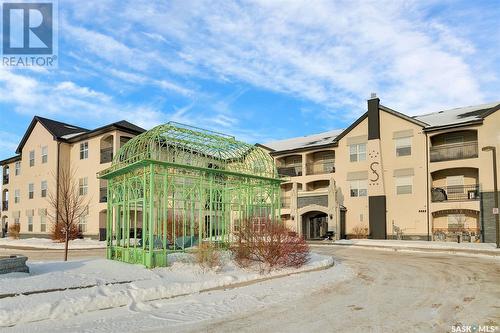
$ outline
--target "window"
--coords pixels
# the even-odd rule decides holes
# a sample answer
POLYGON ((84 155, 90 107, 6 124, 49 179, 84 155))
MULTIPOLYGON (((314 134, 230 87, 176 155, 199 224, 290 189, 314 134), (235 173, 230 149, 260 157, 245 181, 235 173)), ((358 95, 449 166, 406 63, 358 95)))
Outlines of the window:
POLYGON ((14 203, 19 203, 20 201, 20 190, 18 189, 17 188, 14 192, 14 203))
POLYGON ((83 142, 85 143, 80 143, 80 159, 87 159, 88 157, 88 142, 83 142))
POLYGON ((361 161, 365 161, 366 159, 366 143, 362 143, 364 144, 353 144, 349 146, 350 148, 350 161, 352 162, 361 161))
POLYGON ((46 213, 46 209, 41 209, 40 212, 40 231, 42 232, 46 232, 46 218, 47 214, 46 213))
POLYGON ((397 195, 408 194, 412 194, 412 186, 413 180, 411 176, 405 176, 403 177, 396 177, 396 193, 397 195))
POLYGON ((18 161, 16 162, 15 163, 15 175, 17 176, 21 174, 21 163, 22 162, 18 161))
POLYGON ((463 194, 465 189, 464 188, 464 177, 463 175, 459 175, 457 176, 450 176, 446 177, 447 187, 447 193, 459 194, 463 194))
POLYGON ((33 150, 29 152, 29 166, 32 167, 35 165, 35 151, 33 150))
POLYGON ((42 149, 42 164, 47 163, 48 159, 48 148, 47 146, 43 146, 42 149))
POLYGON ((353 197, 362 197, 367 196, 367 180, 352 180, 354 181, 350 181, 350 196, 353 197))
POLYGON ((79 231, 82 233, 86 232, 87 231, 88 213, 88 207, 87 207, 85 212, 79 217, 78 226, 79 231))
POLYGON ((29 185, 29 191, 28 189, 29 197, 28 195, 29 199, 33 199, 34 197, 34 185, 35 184, 31 183, 29 185))
POLYGON ((41 197, 46 197, 47 195, 47 181, 42 181, 41 184, 41 197))
POLYGON ((403 137, 405 138, 401 138, 395 139, 396 155, 397 157, 404 156, 410 156, 411 154, 411 137, 403 137))
POLYGON ((28 232, 33 232, 33 219, 34 211, 32 208, 31 210, 27 210, 26 213, 28 220, 28 232))
POLYGON ((79 195, 86 195, 88 192, 88 178, 86 177, 79 179, 79 195))

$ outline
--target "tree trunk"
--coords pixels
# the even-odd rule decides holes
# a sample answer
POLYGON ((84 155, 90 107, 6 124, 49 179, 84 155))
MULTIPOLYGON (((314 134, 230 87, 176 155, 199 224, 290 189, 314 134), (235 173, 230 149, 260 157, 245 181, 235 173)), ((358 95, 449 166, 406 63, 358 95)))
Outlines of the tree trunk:
POLYGON ((69 238, 69 234, 68 230, 65 230, 65 246, 64 261, 67 261, 68 257, 69 238))

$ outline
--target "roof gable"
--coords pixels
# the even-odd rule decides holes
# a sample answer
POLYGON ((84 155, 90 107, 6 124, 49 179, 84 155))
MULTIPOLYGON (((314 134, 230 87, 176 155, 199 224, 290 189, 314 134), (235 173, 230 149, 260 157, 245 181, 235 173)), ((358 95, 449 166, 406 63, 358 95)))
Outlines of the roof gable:
POLYGON ((54 140, 60 139, 65 136, 80 133, 88 132, 88 129, 68 124, 37 116, 35 116, 28 127, 16 150, 16 154, 20 154, 26 142, 31 134, 37 123, 40 123, 54 138, 54 140))

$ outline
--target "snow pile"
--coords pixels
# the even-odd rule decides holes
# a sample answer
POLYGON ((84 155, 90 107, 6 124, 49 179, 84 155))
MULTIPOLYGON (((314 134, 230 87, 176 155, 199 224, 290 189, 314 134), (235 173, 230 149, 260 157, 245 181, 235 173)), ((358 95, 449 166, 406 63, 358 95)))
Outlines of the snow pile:
MULTIPOLYGON (((64 243, 55 242, 50 239, 44 238, 11 239, 13 238, 0 238, 0 247, 5 246, 19 248, 26 248, 49 249, 64 249, 64 243)), ((106 246, 106 242, 102 241, 87 239, 77 239, 69 242, 69 249, 82 249, 105 248, 106 246)))
POLYGON ((149 270, 140 266, 105 260, 91 260, 62 263, 48 263, 32 264, 32 275, 24 277, 18 275, 1 278, 1 292, 5 293, 33 290, 36 286, 49 289, 67 286, 98 284, 93 287, 3 298, 0 303, 0 326, 10 326, 19 323, 51 319, 68 318, 86 312, 125 306, 132 308, 139 306, 143 302, 189 294, 222 287, 327 267, 333 264, 333 258, 312 253, 309 263, 298 269, 292 268, 274 271, 262 275, 252 271, 239 268, 230 260, 228 255, 224 256, 224 266, 217 272, 204 270, 193 262, 191 254, 171 254, 168 259, 173 264, 168 267, 149 270), (133 281, 128 283, 116 284, 106 284, 118 281, 133 281))

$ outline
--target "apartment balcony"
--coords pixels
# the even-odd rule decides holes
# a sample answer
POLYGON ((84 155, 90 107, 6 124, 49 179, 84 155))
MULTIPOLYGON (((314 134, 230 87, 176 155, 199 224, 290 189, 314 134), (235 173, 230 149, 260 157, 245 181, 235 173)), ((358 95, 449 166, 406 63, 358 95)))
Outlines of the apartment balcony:
POLYGON ((335 171, 334 161, 322 161, 318 162, 311 162, 306 164, 306 171, 307 175, 312 175, 323 174, 334 173, 335 171))
POLYGON ((100 150, 100 163, 102 164, 111 162, 113 158, 113 148, 111 147, 109 148, 104 148, 100 150))
POLYGON ((9 184, 9 175, 3 175, 3 185, 5 185, 9 184))
POLYGON ((2 201, 2 211, 6 211, 8 210, 8 206, 9 202, 7 201, 2 201))
POLYGON ((294 166, 289 166, 279 167, 277 168, 278 174, 281 177, 291 177, 302 176, 302 167, 301 165, 298 165, 294 166))
POLYGON ((442 145, 434 146, 430 148, 430 162, 434 162, 455 160, 473 158, 478 158, 478 141, 472 141, 470 142, 459 143, 453 144, 446 144, 442 145))
POLYGON ((99 201, 101 203, 106 203, 107 201, 107 187, 102 187, 100 188, 99 201))
POLYGON ((281 208, 290 208, 291 204, 291 197, 281 197, 280 201, 281 203, 281 208))
POLYGON ((460 185, 454 186, 432 187, 431 190, 431 198, 432 202, 460 201, 470 201, 479 200, 479 184, 474 184, 472 185, 460 185))

